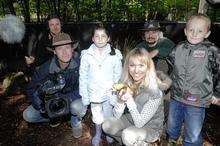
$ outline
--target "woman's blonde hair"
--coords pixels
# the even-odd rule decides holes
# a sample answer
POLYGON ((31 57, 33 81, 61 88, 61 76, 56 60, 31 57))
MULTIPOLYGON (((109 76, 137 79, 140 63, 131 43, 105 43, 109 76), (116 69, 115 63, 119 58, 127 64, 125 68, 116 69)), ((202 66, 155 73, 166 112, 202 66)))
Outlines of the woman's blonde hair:
POLYGON ((137 94, 139 90, 139 87, 143 87, 152 90, 157 90, 158 88, 158 80, 156 74, 155 67, 152 59, 150 55, 146 49, 142 48, 136 48, 132 50, 127 54, 127 55, 125 59, 122 76, 120 80, 123 83, 129 86, 133 91, 133 92, 137 94), (138 85, 134 83, 133 79, 130 74, 129 71, 129 61, 132 59, 137 59, 143 62, 147 65, 147 69, 146 74, 144 79, 138 83, 138 85))

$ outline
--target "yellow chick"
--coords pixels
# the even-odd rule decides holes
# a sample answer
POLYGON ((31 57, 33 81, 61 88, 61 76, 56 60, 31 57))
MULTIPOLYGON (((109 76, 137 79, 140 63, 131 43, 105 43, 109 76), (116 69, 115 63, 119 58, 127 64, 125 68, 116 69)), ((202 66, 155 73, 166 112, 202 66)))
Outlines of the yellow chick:
POLYGON ((120 83, 116 84, 113 85, 115 86, 113 86, 116 91, 120 91, 122 89, 126 88, 126 86, 124 84, 120 83))

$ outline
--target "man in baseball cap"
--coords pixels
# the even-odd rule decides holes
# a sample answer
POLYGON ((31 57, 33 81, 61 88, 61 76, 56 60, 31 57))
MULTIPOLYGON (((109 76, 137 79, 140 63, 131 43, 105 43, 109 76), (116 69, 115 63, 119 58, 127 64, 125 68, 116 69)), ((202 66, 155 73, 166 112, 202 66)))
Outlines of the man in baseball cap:
MULTIPOLYGON (((39 92, 40 86, 45 84, 45 79, 50 79, 53 75, 58 74, 62 74, 62 85, 64 84, 63 88, 55 93, 57 94, 56 100, 60 97, 68 102, 63 105, 67 105, 65 111, 70 111, 71 115, 71 125, 74 137, 79 138, 82 134, 82 129, 81 118, 85 115, 86 111, 86 107, 84 107, 81 100, 81 96, 79 94, 79 80, 78 82, 79 76, 79 56, 73 51, 78 45, 78 43, 74 42, 68 34, 64 33, 60 33, 53 38, 52 43, 53 51, 55 56, 50 60, 39 66, 35 71, 30 82, 27 87, 27 96, 31 99, 32 103, 28 108, 24 110, 23 114, 23 118, 28 122, 34 123, 43 122, 50 122, 50 125, 53 127, 58 125, 49 115, 47 110, 45 111, 46 108, 41 107, 46 105, 41 101, 44 97, 39 92), (42 116, 46 113, 48 116, 42 116), (44 110, 44 114, 42 114, 43 109, 44 110)), ((58 110, 60 115, 60 112, 65 110, 58 110)))

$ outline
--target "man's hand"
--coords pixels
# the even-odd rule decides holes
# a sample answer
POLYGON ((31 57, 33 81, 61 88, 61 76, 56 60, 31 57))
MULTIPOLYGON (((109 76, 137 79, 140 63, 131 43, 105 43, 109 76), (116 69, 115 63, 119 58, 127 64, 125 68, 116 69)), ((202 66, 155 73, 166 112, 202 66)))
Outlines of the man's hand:
POLYGON ((34 63, 35 59, 35 57, 31 56, 30 57, 26 56, 25 57, 25 61, 28 66, 29 66, 34 63))
POLYGON ((153 58, 158 55, 159 52, 158 49, 156 49, 150 52, 149 53, 150 57, 153 58))

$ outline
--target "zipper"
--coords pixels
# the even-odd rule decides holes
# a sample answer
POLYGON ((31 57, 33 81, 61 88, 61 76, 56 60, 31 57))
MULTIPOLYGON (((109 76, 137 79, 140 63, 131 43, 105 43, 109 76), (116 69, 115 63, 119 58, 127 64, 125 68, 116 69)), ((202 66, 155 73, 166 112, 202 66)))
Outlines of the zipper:
POLYGON ((191 58, 191 54, 192 50, 188 47, 187 46, 186 50, 190 49, 189 50, 187 57, 185 59, 185 68, 184 81, 183 88, 182 92, 183 96, 187 93, 188 93, 188 88, 186 91, 187 85, 186 86, 187 78, 188 70, 189 62, 190 62, 189 58, 191 58))

